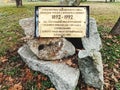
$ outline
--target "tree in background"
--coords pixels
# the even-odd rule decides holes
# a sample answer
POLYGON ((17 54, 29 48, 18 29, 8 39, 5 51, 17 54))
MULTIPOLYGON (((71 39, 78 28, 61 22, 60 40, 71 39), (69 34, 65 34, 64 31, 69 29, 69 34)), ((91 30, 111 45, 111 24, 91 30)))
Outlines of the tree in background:
POLYGON ((120 35, 120 16, 118 20, 110 32, 112 35, 120 35))
POLYGON ((22 0, 16 0, 16 5, 17 7, 22 6, 22 0))
POLYGON ((60 0, 60 4, 62 5, 75 6, 79 6, 81 0, 60 0))
POLYGON ((110 0, 110 2, 115 2, 115 0, 110 0))
POLYGON ((75 0, 75 3, 74 1, 73 6, 79 6, 79 5, 81 1, 82 0, 75 0))

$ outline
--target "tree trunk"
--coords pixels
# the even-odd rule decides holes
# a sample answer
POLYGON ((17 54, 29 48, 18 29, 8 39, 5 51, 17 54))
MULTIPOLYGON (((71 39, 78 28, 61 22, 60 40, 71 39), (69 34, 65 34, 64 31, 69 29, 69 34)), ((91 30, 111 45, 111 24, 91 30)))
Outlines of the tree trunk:
POLYGON ((115 2, 115 0, 112 1, 115 2))
POLYGON ((20 6, 22 6, 22 0, 19 0, 20 6))
POLYGON ((22 0, 16 0, 16 5, 17 7, 22 6, 22 0))
POLYGON ((118 20, 110 32, 110 34, 115 35, 120 35, 120 16, 118 20))
POLYGON ((74 4, 72 5, 75 6, 79 6, 81 1, 82 0, 75 0, 74 4))
POLYGON ((110 0, 111 3, 113 0, 110 0))

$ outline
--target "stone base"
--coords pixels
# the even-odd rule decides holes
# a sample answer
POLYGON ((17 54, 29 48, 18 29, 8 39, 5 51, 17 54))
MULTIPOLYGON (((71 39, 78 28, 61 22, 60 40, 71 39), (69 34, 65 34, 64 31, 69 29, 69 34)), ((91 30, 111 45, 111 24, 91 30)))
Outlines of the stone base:
POLYGON ((89 29, 90 27, 89 32, 89 38, 84 37, 82 38, 81 38, 83 46, 85 50, 80 50, 78 54, 78 59, 79 57, 78 61, 80 70, 84 81, 87 85, 92 86, 100 90, 103 90, 104 79, 103 76, 103 70, 102 59, 101 55, 100 50, 102 47, 102 45, 99 33, 98 32, 96 22, 94 18, 90 18, 89 29))
MULTIPOLYGON (((18 52, 26 63, 27 63, 30 68, 36 71, 39 71, 49 76, 51 80, 55 86, 57 90, 74 90, 77 84, 79 76, 79 72, 80 69, 81 75, 82 73, 83 80, 87 85, 92 86, 100 90, 103 90, 104 79, 103 76, 103 68, 101 55, 100 50, 102 47, 102 45, 99 33, 98 32, 96 22, 94 18, 90 18, 89 27, 89 38, 86 37, 82 37, 81 39, 84 50, 79 50, 78 57, 78 61, 79 67, 79 71, 78 69, 73 68, 68 66, 64 63, 54 63, 51 61, 45 61, 37 59, 37 58, 31 51, 27 45, 26 47, 26 45, 20 48, 18 52)), ((32 38, 33 40, 34 32, 34 18, 28 18, 20 20, 20 24, 24 30, 26 37, 32 38)), ((67 45, 66 45, 64 46, 69 46, 67 45)), ((75 0, 71 0, 73 1, 75 0)), ((70 50, 72 50, 71 48, 70 50)), ((79 40, 78 41, 79 43, 79 40)))
POLYGON ((24 61, 32 70, 39 71, 47 75, 50 79, 54 85, 57 90, 75 90, 76 86, 78 82, 79 76, 79 69, 74 68, 70 67, 64 63, 55 63, 51 61, 47 61, 39 60, 38 59, 29 48, 27 45, 25 45, 21 47, 18 51, 19 55, 21 56, 24 61))

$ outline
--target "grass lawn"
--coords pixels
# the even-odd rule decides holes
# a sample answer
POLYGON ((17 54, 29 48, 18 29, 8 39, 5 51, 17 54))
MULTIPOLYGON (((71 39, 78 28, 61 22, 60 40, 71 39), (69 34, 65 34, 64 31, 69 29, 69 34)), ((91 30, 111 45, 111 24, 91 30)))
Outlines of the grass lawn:
POLYGON ((6 50, 9 50, 9 48, 13 48, 14 46, 15 45, 19 43, 20 41, 20 37, 24 36, 23 35, 23 31, 19 25, 19 20, 23 18, 33 17, 34 15, 34 6, 37 5, 50 5, 48 4, 53 5, 57 3, 47 2, 49 3, 43 2, 35 3, 37 2, 32 3, 28 2, 30 3, 25 3, 23 7, 17 8, 16 8, 15 4, 16 3, 5 6, 2 5, 0 8, 0 37, 1 35, 0 39, 0 43, 1 47, 0 52, 0 56, 6 53, 6 50))
MULTIPOLYGON (((28 79, 23 79, 21 80, 25 83, 24 85, 20 84, 18 85, 21 86, 25 86, 23 87, 27 89, 32 87, 31 86, 35 89, 33 90, 37 90, 37 87, 41 85, 42 85, 42 89, 39 90, 46 90, 46 88, 54 87, 50 82, 48 78, 46 80, 46 77, 42 74, 37 72, 33 72, 31 69, 30 71, 26 65, 22 65, 23 62, 21 62, 20 58, 17 54, 17 49, 21 44, 22 46, 23 42, 21 39, 24 35, 22 28, 19 25, 19 20, 23 18, 33 17, 34 15, 34 6, 39 5, 56 5, 59 3, 57 2, 28 2, 30 3, 25 2, 24 1, 23 6, 24 7, 16 8, 15 3, 10 4, 6 4, 4 5, 0 3, 0 60, 0 76, 12 78, 14 80, 17 80, 13 82, 16 83, 18 83, 21 79, 27 75, 32 75, 29 78, 31 81, 26 82, 24 81, 28 79), (31 83, 32 79, 33 80, 35 80, 39 79, 38 75, 42 75, 40 76, 43 77, 42 83, 41 80, 40 78, 39 82, 41 82, 41 83, 35 82, 35 81, 31 83), (16 79, 19 77, 19 79, 18 80, 16 79), (13 66, 14 68, 14 69, 12 68, 13 66), (37 83, 38 86, 36 86, 37 83), (23 73, 25 74, 20 74, 23 73), (18 64, 19 62, 19 66, 18 64)), ((120 73, 119 74, 119 78, 113 70, 113 69, 117 71, 120 72, 120 48, 120 36, 112 36, 108 34, 111 29, 112 28, 119 17, 120 15, 120 3, 98 3, 84 2, 80 4, 83 5, 89 5, 90 7, 90 16, 95 18, 97 22, 99 32, 100 32, 101 37, 103 44, 103 49, 101 50, 103 58, 104 66, 104 70, 109 74, 104 74, 105 79, 105 83, 107 83, 109 89, 104 89, 107 90, 112 90, 112 88, 118 88, 115 90, 120 90, 120 73), (114 74, 115 78, 110 78, 113 74, 114 74), (116 78, 117 80, 114 79, 116 78)), ((1 89, 1 87, 5 90, 7 90, 3 88, 7 88, 8 89, 11 85, 9 80, 9 83, 1 82, 1 80, 0 79, 0 84, 2 83, 3 84, 4 83, 4 85, 0 86, 1 89)))

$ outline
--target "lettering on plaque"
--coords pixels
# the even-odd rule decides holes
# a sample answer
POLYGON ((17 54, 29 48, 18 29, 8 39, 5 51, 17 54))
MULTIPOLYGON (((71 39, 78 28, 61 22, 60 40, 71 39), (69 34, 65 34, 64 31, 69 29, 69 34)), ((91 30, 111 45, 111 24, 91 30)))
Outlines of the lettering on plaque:
POLYGON ((50 6, 36 6, 35 9, 35 36, 38 37, 76 37, 74 38, 79 37, 84 37, 89 35, 89 8, 88 6, 76 7, 67 7, 63 6, 59 7, 58 5, 58 7, 50 6))

